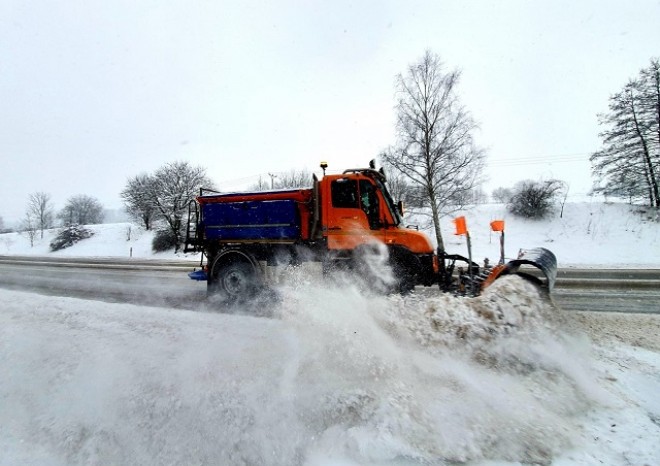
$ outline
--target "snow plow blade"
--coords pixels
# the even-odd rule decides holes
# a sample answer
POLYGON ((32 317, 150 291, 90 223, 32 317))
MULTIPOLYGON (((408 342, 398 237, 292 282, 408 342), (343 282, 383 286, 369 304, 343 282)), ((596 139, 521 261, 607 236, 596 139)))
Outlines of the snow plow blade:
POLYGON ((521 249, 517 259, 512 260, 505 264, 495 268, 484 282, 482 288, 486 287, 496 279, 503 275, 516 274, 535 283, 550 292, 553 290, 556 281, 557 271, 557 261, 556 257, 550 250, 543 248, 534 248, 532 249, 521 249), (525 269, 525 266, 530 266, 541 272, 542 277, 533 269, 525 269))

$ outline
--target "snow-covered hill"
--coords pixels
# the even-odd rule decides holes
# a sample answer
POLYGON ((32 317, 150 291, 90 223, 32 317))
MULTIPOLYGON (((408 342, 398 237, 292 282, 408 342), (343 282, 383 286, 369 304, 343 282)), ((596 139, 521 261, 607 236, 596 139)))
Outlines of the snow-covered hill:
MULTIPOLYGON (((472 239, 473 257, 477 262, 486 257, 495 262, 499 256, 499 234, 491 232, 489 226, 491 220, 504 219, 506 223, 506 239, 505 252, 507 257, 515 257, 519 248, 546 247, 556 254, 560 267, 581 266, 626 267, 660 267, 660 222, 653 219, 653 214, 643 208, 617 203, 566 203, 561 218, 558 213, 547 219, 539 221, 521 219, 508 214, 504 206, 497 204, 482 205, 455 215, 465 215, 472 239)), ((89 226, 96 235, 68 249, 53 253, 49 252, 49 244, 57 230, 46 231, 43 239, 37 238, 32 248, 27 236, 17 233, 0 235, 0 255, 37 255, 160 258, 193 258, 193 256, 176 255, 172 252, 155 254, 151 252, 152 233, 130 223, 118 223, 89 226)), ((446 218, 443 222, 443 234, 448 252, 467 255, 465 238, 454 235, 451 219, 446 218)), ((424 227, 422 219, 416 219, 417 223, 424 227)))
MULTIPOLYGON (((489 256, 490 260, 499 258, 499 235, 489 231, 490 220, 504 219, 506 224, 505 241, 505 252, 507 257, 515 257, 519 248, 544 247, 553 251, 557 257, 560 267, 581 266, 625 267, 660 267, 660 224, 647 209, 620 203, 566 203, 561 216, 557 213, 547 219, 539 221, 518 218, 508 213, 504 205, 483 205, 463 213, 466 217, 472 240, 473 256, 477 261, 489 256)), ((453 235, 451 222, 446 222, 443 233, 448 250, 466 253, 466 243, 464 238, 453 235)))

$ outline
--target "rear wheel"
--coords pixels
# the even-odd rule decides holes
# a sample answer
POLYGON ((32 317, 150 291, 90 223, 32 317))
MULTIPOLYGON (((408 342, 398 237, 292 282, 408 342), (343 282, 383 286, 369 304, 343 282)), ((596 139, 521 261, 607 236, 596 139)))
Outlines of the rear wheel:
POLYGON ((244 302, 256 294, 258 287, 258 283, 257 274, 255 268, 251 263, 241 260, 236 260, 222 261, 218 260, 213 268, 211 279, 208 284, 208 290, 210 295, 219 295, 225 300, 232 303, 244 302))

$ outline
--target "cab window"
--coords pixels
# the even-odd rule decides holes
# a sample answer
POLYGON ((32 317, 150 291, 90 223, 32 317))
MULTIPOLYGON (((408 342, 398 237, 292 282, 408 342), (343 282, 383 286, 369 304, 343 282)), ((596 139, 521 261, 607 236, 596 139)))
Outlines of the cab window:
POLYGON ((359 180, 360 196, 360 206, 367 216, 371 229, 376 229, 380 226, 379 209, 379 202, 375 186, 370 182, 366 180, 359 180))
POLYGON ((357 193, 357 184, 356 180, 346 179, 333 180, 331 184, 331 195, 333 207, 344 208, 359 208, 357 193))

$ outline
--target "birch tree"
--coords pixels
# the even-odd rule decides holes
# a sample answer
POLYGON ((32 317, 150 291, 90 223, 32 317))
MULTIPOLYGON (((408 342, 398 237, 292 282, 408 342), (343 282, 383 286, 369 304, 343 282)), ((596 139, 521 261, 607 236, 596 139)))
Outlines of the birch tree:
POLYGON ((429 206, 438 246, 441 251, 445 249, 440 227, 440 217, 463 208, 462 202, 470 197, 466 195, 479 183, 484 163, 484 153, 475 143, 473 135, 478 127, 471 115, 461 103, 456 92, 461 73, 456 70, 447 70, 437 55, 427 51, 422 58, 408 67, 407 72, 396 77, 397 107, 397 144, 383 153, 383 159, 409 180, 412 194, 422 199, 413 199, 413 203, 429 206))

